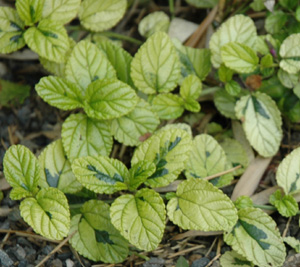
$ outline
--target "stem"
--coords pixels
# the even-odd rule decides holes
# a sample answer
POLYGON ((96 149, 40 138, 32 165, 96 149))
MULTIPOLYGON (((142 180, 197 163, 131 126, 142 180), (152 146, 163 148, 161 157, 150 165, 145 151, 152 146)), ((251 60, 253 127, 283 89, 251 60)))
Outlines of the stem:
POLYGON ((174 4, 174 0, 169 0, 169 9, 171 14, 171 18, 172 20, 175 16, 174 4))
POLYGON ((107 31, 105 32, 101 32, 100 34, 105 36, 115 38, 137 44, 137 45, 141 45, 143 42, 137 39, 123 35, 118 33, 107 31))
POLYGON ((134 255, 146 261, 149 261, 150 259, 150 258, 146 256, 133 251, 129 251, 129 255, 134 255))
POLYGON ((268 205, 259 205, 253 204, 253 207, 262 209, 267 210, 276 211, 277 210, 274 206, 268 205))

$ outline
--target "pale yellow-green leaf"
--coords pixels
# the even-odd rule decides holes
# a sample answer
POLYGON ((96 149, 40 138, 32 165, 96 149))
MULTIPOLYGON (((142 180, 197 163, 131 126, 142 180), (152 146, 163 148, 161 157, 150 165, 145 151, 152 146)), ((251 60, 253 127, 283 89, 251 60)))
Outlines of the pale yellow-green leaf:
POLYGON ((72 171, 70 161, 66 158, 61 139, 58 139, 46 147, 40 155, 38 159, 40 166, 40 172, 39 185, 43 188, 54 187, 59 189, 64 193, 68 193, 73 194, 81 190, 82 186, 76 179, 72 171))
POLYGON ((299 45, 300 39, 300 33, 296 33, 298 34, 292 34, 287 37, 281 44, 279 53, 281 57, 280 66, 282 69, 289 73, 294 74, 300 71, 300 59, 299 61, 300 55, 300 49, 299 45))
POLYGON ((139 161, 130 168, 129 173, 130 171, 129 190, 135 191, 140 185, 146 181, 148 177, 149 177, 154 173, 156 169, 156 165, 152 162, 146 161, 148 160, 142 160, 144 161, 139 161))
POLYGON ((76 17, 81 1, 82 0, 44 0, 43 10, 42 13, 42 17, 45 18, 58 22, 61 24, 65 24, 69 22, 76 17))
POLYGON ((77 179, 83 186, 96 193, 107 194, 111 194, 118 191, 122 190, 126 190, 130 175, 128 170, 124 164, 120 161, 106 156, 88 156, 75 159, 72 164, 72 169, 77 179))
POLYGON ((231 232, 224 234, 224 241, 234 249, 238 253, 256 265, 262 267, 267 267, 272 266, 277 267, 281 267, 285 259, 286 253, 284 244, 276 225, 272 218, 261 210, 256 208, 245 208, 238 211, 239 220, 231 232))
POLYGON ((174 181, 183 170, 185 161, 188 159, 188 155, 191 147, 191 137, 190 133, 184 130, 176 128, 164 129, 166 130, 159 131, 145 141, 136 149, 132 158, 131 163, 133 165, 140 161, 145 160, 156 163, 156 169, 155 173, 150 176, 147 181, 146 184, 152 187, 158 187, 165 186, 174 181))
POLYGON ((234 251, 227 251, 221 256, 220 261, 220 263, 222 267, 253 267, 254 265, 244 257, 234 251))
POLYGON ((70 45, 68 36, 65 28, 60 24, 54 21, 46 20, 47 19, 40 21, 37 27, 33 26, 26 30, 25 35, 24 33, 24 38, 27 44, 30 48, 32 50, 41 56, 51 61, 55 62, 60 63, 64 61, 66 52, 69 50, 70 45))
POLYGON ((171 119, 175 119, 181 116, 184 110, 184 103, 183 99, 178 96, 171 93, 168 93, 164 94, 160 94, 154 97, 152 103, 152 107, 153 109, 158 115, 161 119, 165 119, 167 120, 171 119))
POLYGON ((100 121, 92 119, 83 114, 79 113, 70 115, 65 121, 62 126, 62 139, 63 145, 69 160, 72 161, 76 158, 87 156, 101 155, 108 156, 111 151, 113 143, 112 136, 110 130, 110 124, 105 121, 100 121))
POLYGON ((16 8, 19 15, 21 19, 22 19, 26 26, 29 26, 33 25, 39 21, 42 17, 42 12, 44 4, 44 0, 17 0, 16 3, 16 8))
POLYGON ((235 106, 237 99, 233 96, 229 94, 226 90, 222 89, 221 89, 215 93, 214 96, 214 103, 218 111, 224 116, 231 119, 237 119, 236 115, 235 114, 235 106))
POLYGON ((165 206, 163 200, 158 193, 153 190, 146 188, 140 190, 134 195, 124 195, 116 199, 111 206, 110 213, 112 223, 129 242, 138 248, 143 250, 150 251, 156 249, 161 241, 164 232, 166 215, 165 206))
POLYGON ((298 253, 300 252, 300 240, 295 238, 295 237, 290 236, 288 237, 284 237, 283 239, 285 243, 286 243, 290 246, 298 253))
POLYGON ((185 100, 192 99, 197 100, 200 95, 202 91, 202 84, 200 80, 197 76, 193 75, 190 75, 185 78, 184 79, 180 87, 180 93, 181 97, 185 100))
POLYGON ((136 87, 141 91, 147 94, 154 94, 158 92, 169 92, 175 89, 180 78, 180 67, 179 60, 174 47, 170 39, 166 33, 162 32, 157 32, 147 39, 147 40, 140 48, 133 58, 131 65, 131 77, 136 87))
POLYGON ((48 238, 55 240, 60 240, 67 236, 69 231, 70 225, 70 213, 67 199, 63 193, 59 190, 55 188, 42 188, 38 193, 35 198, 30 197, 23 200, 20 205, 20 211, 21 215, 26 222, 31 226, 36 233, 48 238))
POLYGON ((293 88, 298 84, 299 78, 299 74, 292 74, 287 72, 282 69, 279 69, 277 75, 278 78, 282 85, 288 88, 293 88))
POLYGON ((243 96, 237 103, 235 109, 236 115, 242 122, 243 128, 246 134, 247 139, 253 147, 261 156, 265 157, 269 157, 274 156, 277 152, 279 148, 281 142, 282 136, 282 132, 281 125, 282 123, 280 111, 279 111, 275 102, 271 98, 271 97, 263 93, 257 92, 251 95, 243 96))
POLYGON ((218 4, 219 0, 186 0, 186 2, 198 8, 210 8, 216 6, 218 4))
POLYGON ((66 64, 65 73, 67 79, 72 82, 80 86, 85 92, 89 84, 96 80, 100 79, 101 80, 105 78, 109 79, 111 78, 115 78, 116 74, 114 69, 104 53, 94 44, 88 41, 83 40, 79 42, 72 51, 70 56, 66 64))
POLYGON ((25 46, 25 41, 23 37, 24 23, 20 18, 16 10, 12 8, 8 7, 0 7, 0 53, 4 53, 4 54, 13 52, 25 46))
POLYGON ((127 6, 127 0, 83 0, 79 10, 79 18, 82 25, 89 30, 97 32, 106 30, 111 28, 117 24, 121 19, 125 13, 127 6))
POLYGON ((222 230, 229 231, 236 223, 238 218, 236 209, 232 201, 220 190, 215 187, 206 180, 192 178, 179 184, 176 192, 176 196, 169 201, 167 207, 167 212, 171 221, 184 229, 189 229, 207 231, 215 231, 222 230))
POLYGON ((142 142, 142 137, 146 134, 152 134, 157 127, 159 125, 160 121, 156 113, 153 112, 150 105, 145 101, 140 98, 138 103, 132 111, 126 115, 119 118, 113 120, 111 124, 111 131, 114 136, 114 138, 125 145, 132 146, 136 146, 142 142))
POLYGON ((166 32, 168 31, 170 20, 167 14, 162 11, 157 11, 151 13, 143 18, 140 22, 138 28, 138 30, 141 36, 143 36, 147 38, 151 36, 154 33, 159 31, 166 32))
POLYGON ((71 223, 70 234, 77 231, 74 236, 70 240, 70 244, 82 255, 94 261, 101 261, 107 263, 119 263, 125 260, 128 254, 128 243, 115 228, 110 221, 109 205, 103 201, 97 200, 89 200, 81 207, 81 214, 78 214, 72 217, 71 223))
POLYGON ((213 34, 210 40, 209 45, 212 53, 212 57, 211 59, 213 64, 216 69, 223 63, 221 56, 221 47, 230 42, 238 42, 242 44, 246 45, 250 47, 254 47, 256 41, 257 35, 256 28, 253 21, 249 17, 242 15, 236 15, 231 17, 221 25, 219 29, 213 34))

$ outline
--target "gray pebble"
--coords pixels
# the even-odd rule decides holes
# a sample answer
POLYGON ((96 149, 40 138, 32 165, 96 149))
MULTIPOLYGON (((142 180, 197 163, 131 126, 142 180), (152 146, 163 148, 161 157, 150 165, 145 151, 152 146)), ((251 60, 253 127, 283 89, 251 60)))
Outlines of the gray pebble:
POLYGON ((34 263, 34 262, 36 258, 36 250, 30 247, 25 247, 26 254, 26 258, 29 263, 34 263))
POLYGON ((27 267, 28 266, 28 262, 25 260, 23 260, 19 262, 18 267, 27 267))
POLYGON ((74 267, 74 262, 70 259, 68 259, 64 262, 66 263, 66 267, 74 267))
POLYGON ((41 252, 46 255, 50 254, 53 249, 53 247, 49 245, 46 245, 42 250, 41 252))
POLYGON ((9 267, 9 266, 13 265, 14 262, 13 261, 8 255, 8 254, 1 249, 0 250, 0 260, 1 266, 5 267, 9 267))
POLYGON ((17 243, 16 247, 13 252, 17 259, 20 261, 24 260, 26 256, 26 253, 23 247, 22 247, 18 244, 17 243))
POLYGON ((204 257, 202 258, 201 258, 197 260, 192 263, 191 267, 205 267, 210 261, 208 258, 204 257))
POLYGON ((22 237, 18 237, 17 239, 17 243, 23 246, 26 246, 31 248, 33 246, 31 244, 26 238, 22 237))
POLYGON ((52 267, 63 267, 63 265, 61 261, 62 260, 56 259, 54 259, 49 266, 52 267))
POLYGON ((150 260, 143 264, 143 267, 163 267, 165 262, 163 259, 159 258, 155 258, 151 257, 150 260))

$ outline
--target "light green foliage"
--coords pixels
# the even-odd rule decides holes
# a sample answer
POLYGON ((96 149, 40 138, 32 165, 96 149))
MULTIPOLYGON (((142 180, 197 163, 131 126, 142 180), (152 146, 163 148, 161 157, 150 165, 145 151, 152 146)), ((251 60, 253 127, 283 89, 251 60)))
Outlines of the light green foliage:
POLYGON ((241 175, 245 170, 248 166, 249 163, 248 160, 247 154, 245 150, 239 141, 230 138, 226 138, 225 140, 220 143, 220 144, 224 151, 227 159, 233 167, 240 165, 242 166, 241 168, 234 171, 233 174, 236 175, 241 175))
POLYGON ((200 110, 200 105, 197 101, 197 100, 200 95, 202 90, 202 84, 198 77, 194 75, 190 75, 185 78, 184 79, 181 85, 180 90, 180 95, 184 100, 184 105, 185 109, 186 109, 193 112, 199 112, 200 110))
POLYGON ((144 188, 138 191, 135 196, 126 194, 116 199, 111 206, 110 213, 112 223, 129 242, 140 249, 148 251, 156 249, 162 238, 164 232, 166 215, 164 202, 158 193, 151 189, 144 188))
POLYGON ((175 267, 189 267, 189 262, 182 256, 180 256, 176 263, 175 267))
POLYGON ((97 32, 106 30, 111 28, 117 24, 123 16, 126 10, 127 6, 127 0, 83 0, 79 10, 79 18, 82 25, 89 30, 97 32))
POLYGON ((225 85, 225 89, 227 92, 229 94, 233 96, 238 96, 241 91, 241 86, 236 81, 232 80, 228 82, 225 85))
POLYGON ((214 103, 219 112, 224 116, 231 119, 237 119, 236 115, 235 114, 235 109, 236 99, 235 97, 231 95, 225 90, 220 89, 220 90, 215 93, 214 96, 214 103))
POLYGON ((132 111, 135 107, 138 101, 138 98, 134 90, 128 85, 116 79, 105 79, 101 80, 97 80, 91 83, 88 87, 86 91, 86 96, 84 105, 84 109, 88 116, 100 120, 107 120, 117 118, 125 115, 132 111))
POLYGON ((17 105, 23 103, 26 98, 30 95, 30 91, 31 87, 27 85, 23 85, 15 83, 0 79, 0 107, 4 106, 8 107, 12 105, 17 105))
POLYGON ((153 109, 158 115, 161 119, 165 119, 167 120, 171 119, 175 119, 181 116, 184 110, 184 102, 182 98, 181 98, 177 95, 171 93, 167 93, 165 94, 160 94, 154 97, 152 103, 152 107, 153 109))
POLYGON ((70 110, 82 107, 82 102, 83 97, 81 92, 81 88, 77 86, 77 85, 62 78, 53 76, 46 76, 48 77, 43 77, 35 87, 36 91, 43 100, 51 105, 64 110, 70 110))
POLYGON ((234 249, 238 253, 254 264, 263 267, 274 266, 281 267, 285 259, 286 254, 283 242, 275 223, 271 217, 259 209, 253 208, 240 209, 238 213, 239 219, 237 223, 234 227, 231 232, 224 234, 224 241, 234 249))
POLYGON ((1 190, 0 193, 0 205, 2 200, 3 200, 4 196, 3 192, 1 190))
POLYGON ((13 188, 10 194, 11 199, 18 200, 28 196, 33 196, 37 193, 38 189, 39 172, 40 170, 38 162, 36 158, 30 150, 24 146, 20 145, 15 145, 10 147, 7 151, 3 160, 4 174, 7 181, 13 188))
POLYGON ((209 49, 199 49, 188 47, 183 45, 177 40, 172 40, 176 48, 176 50, 180 60, 180 66, 182 79, 189 75, 196 75, 201 81, 204 80, 211 70, 211 59, 210 61, 211 54, 209 49))
POLYGON ((268 53, 269 54, 267 54, 263 57, 262 57, 261 62, 261 66, 262 70, 264 68, 269 68, 273 66, 273 59, 272 55, 268 53))
POLYGON ((280 62, 280 67, 287 72, 293 74, 297 73, 300 69, 300 63, 299 59, 300 55, 300 48, 298 44, 299 44, 300 40, 300 33, 298 34, 293 34, 287 37, 283 42, 280 47, 280 51, 279 52, 282 59, 280 62))
POLYGON ((187 4, 188 2, 189 4, 199 8, 208 8, 213 7, 217 5, 219 0, 186 0, 187 4))
POLYGON ((166 32, 168 31, 170 20, 167 14, 161 11, 158 11, 151 13, 143 18, 140 22, 138 28, 139 33, 143 36, 147 38, 151 36, 154 33, 159 31, 166 32))
POLYGON ((292 74, 287 72, 280 68, 277 74, 278 78, 282 85, 288 88, 294 88, 298 83, 299 78, 299 74, 292 74))
POLYGON ((298 149, 293 150, 289 155, 285 157, 278 167, 276 175, 276 180, 279 186, 281 186, 286 194, 292 194, 300 191, 300 167, 299 163, 300 155, 300 148, 296 148, 298 149))
POLYGON ((231 42, 221 47, 221 56, 222 60, 226 66, 230 68, 239 73, 248 73, 253 72, 256 68, 259 61, 259 59, 256 54, 249 46, 235 42, 231 42))
MULTIPOLYGON (((195 137, 193 141, 191 152, 190 152, 188 161, 186 163, 186 169, 185 174, 188 179, 195 178, 202 178, 216 174, 224 171, 228 168, 228 164, 226 156, 224 151, 222 148, 214 138, 206 134, 202 134, 195 137)), ((210 181, 215 185, 220 186, 224 185, 224 183, 229 183, 233 178, 231 175, 231 179, 226 179, 229 177, 221 176, 210 181)))
POLYGON ((78 231, 70 240, 71 245, 82 255, 94 261, 101 261, 107 263, 118 263, 124 261, 127 256, 129 251, 127 242, 120 234, 110 222, 110 218, 109 205, 102 201, 98 200, 89 200, 80 209, 81 214, 78 214, 73 217, 72 216, 70 232, 71 235, 74 231, 78 231))
POLYGON ((236 112, 236 116, 241 120, 243 124, 243 128, 246 134, 248 140, 253 147, 261 156, 265 157, 269 157, 274 156, 277 152, 279 148, 282 137, 282 133, 281 124, 282 124, 281 115, 274 101, 267 95, 263 93, 258 92, 254 93, 254 94, 242 97, 237 103, 235 108, 236 112))
POLYGON ((238 210, 242 209, 247 208, 253 207, 253 202, 251 198, 247 196, 241 196, 237 198, 234 202, 235 205, 238 210))
POLYGON ((76 17, 81 1, 82 0, 44 0, 42 15, 43 18, 49 19, 53 21, 55 21, 61 24, 65 24, 69 22, 74 18, 76 17))
POLYGON ((298 6, 295 13, 295 17, 298 22, 300 22, 300 10, 299 6, 298 6))
POLYGON ((125 145, 135 146, 141 143, 142 141, 141 139, 143 135, 151 133, 156 129, 160 122, 158 117, 156 113, 152 111, 150 104, 140 98, 139 101, 135 108, 129 113, 126 115, 113 120, 111 123, 111 131, 115 138, 117 140, 125 145))
POLYGON ((213 34, 210 40, 209 46, 211 50, 212 54, 212 58, 211 59, 214 67, 218 68, 222 63, 221 52, 221 48, 226 44, 232 42, 237 42, 241 44, 245 45, 249 47, 254 47, 255 42, 257 37, 256 28, 253 22, 250 18, 243 15, 235 15, 222 24, 218 30, 213 34))
POLYGON ((172 128, 168 130, 161 130, 157 132, 152 136, 141 144, 135 151, 131 161, 132 165, 136 164, 140 161, 145 160, 155 163, 156 167, 156 171, 148 178, 146 184, 152 187, 157 187, 166 186, 177 178, 179 174, 183 171, 185 162, 188 158, 189 152, 191 148, 191 134, 181 129, 172 128))
POLYGON ((288 15, 284 12, 280 10, 279 11, 275 11, 268 16, 267 17, 265 21, 265 28, 267 31, 268 32, 272 34, 278 33, 281 31, 288 19, 288 15))
POLYGON ((237 211, 229 198, 206 180, 192 178, 179 184, 176 192, 176 196, 169 201, 167 207, 167 212, 171 221, 184 229, 190 229, 206 231, 213 231, 222 230, 229 231, 236 223, 238 218, 237 215, 237 211))
POLYGON ((146 181, 148 177, 149 177, 155 172, 156 168, 155 164, 152 162, 145 160, 141 161, 140 161, 133 165, 129 171, 130 172, 129 189, 129 190, 133 190, 137 189, 140 185, 146 181))
POLYGON ((253 10, 257 12, 261 11, 265 9, 264 0, 253 0, 253 1, 250 5, 250 6, 253 10))
POLYGON ((270 197, 269 199, 270 203, 276 207, 278 211, 282 216, 287 217, 295 216, 299 210, 297 201, 296 201, 292 195, 285 195, 283 196, 280 189, 279 189, 273 193, 270 197))
POLYGON ((38 193, 35 198, 30 197, 23 200, 20 205, 20 211, 21 215, 26 222, 32 227, 35 232, 44 236, 48 238, 56 240, 60 240, 67 236, 69 231, 70 223, 70 215, 67 198, 65 196, 61 191, 55 188, 42 188, 38 193))
POLYGON ((118 191, 127 189, 127 185, 129 182, 129 172, 125 165, 121 162, 115 159, 110 158, 105 156, 88 156, 75 159, 72 164, 72 169, 77 179, 83 186, 96 193, 100 193, 111 194, 118 191))
POLYGON ((75 193, 81 190, 82 186, 76 179, 72 171, 70 162, 66 157, 64 152, 62 142, 60 138, 46 147, 43 151, 38 158, 40 167, 39 185, 43 188, 53 187, 58 189, 65 193, 75 193))
POLYGON ((136 87, 141 91, 147 94, 162 93, 172 91, 176 86, 180 78, 180 69, 179 60, 177 56, 176 51, 170 39, 166 33, 162 32, 157 32, 147 39, 147 40, 140 48, 133 58, 131 65, 131 77, 136 87))
POLYGON ((133 82, 130 75, 130 67, 132 59, 132 56, 125 50, 119 46, 118 46, 111 41, 107 40, 106 41, 102 41, 97 43, 97 45, 106 55, 108 59, 114 68, 115 68, 118 79, 128 84, 132 87, 133 87, 133 82))
POLYGON ((15 51, 25 46, 25 41, 23 37, 24 23, 20 18, 16 10, 8 7, 0 7, 0 53, 10 53, 15 51))
POLYGON ((288 244, 290 246, 298 253, 300 252, 300 241, 294 237, 290 236, 289 237, 285 237, 283 238, 284 242, 288 244))
POLYGON ((99 155, 108 156, 111 151, 113 143, 112 137, 110 131, 110 126, 108 122, 102 121, 98 121, 87 117, 86 115, 78 113, 70 115, 65 121, 62 126, 62 139, 63 145, 69 160, 72 161, 77 158, 85 156, 94 156, 99 155))
POLYGON ((268 34, 267 35, 263 35, 257 36, 255 44, 255 51, 263 55, 265 55, 269 53, 270 52, 270 48, 272 47, 277 50, 278 49, 279 49, 280 42, 272 37, 272 35, 268 34))
POLYGON ((225 83, 231 81, 232 79, 232 77, 234 73, 234 71, 229 68, 224 65, 226 64, 221 64, 218 70, 218 74, 220 81, 225 83))
POLYGON ((40 21, 37 27, 31 27, 27 29, 24 35, 25 40, 30 49, 37 53, 41 56, 51 61, 59 63, 63 62, 65 57, 65 53, 69 50, 70 45, 67 33, 64 27, 60 24, 56 22, 49 20, 44 20, 40 21))
POLYGON ((75 47, 72 52, 66 64, 65 73, 67 79, 72 82, 75 83, 83 89, 83 96, 89 84, 96 80, 101 80, 105 78, 109 79, 117 77, 115 71, 113 67, 103 52, 94 44, 88 41, 80 41, 75 47))
POLYGON ((300 99, 300 83, 299 83, 296 85, 295 86, 293 89, 294 94, 300 99))
POLYGON ((234 251, 227 251, 221 256, 220 261, 220 263, 222 267, 250 267, 248 266, 252 267, 255 266, 244 257, 234 251))
POLYGON ((44 2, 44 0, 17 0, 16 3, 16 8, 19 15, 21 19, 22 19, 26 26, 32 26, 42 18, 42 14, 44 2))

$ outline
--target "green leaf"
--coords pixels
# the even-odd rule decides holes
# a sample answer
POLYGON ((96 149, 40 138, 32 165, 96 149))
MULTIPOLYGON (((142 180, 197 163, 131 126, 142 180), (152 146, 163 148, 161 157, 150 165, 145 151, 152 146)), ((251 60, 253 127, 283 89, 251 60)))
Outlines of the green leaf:
POLYGON ((225 84, 225 89, 228 93, 229 94, 233 96, 237 96, 241 91, 241 86, 236 81, 232 80, 230 81, 225 84))
POLYGON ((222 230, 229 231, 234 226, 238 219, 236 210, 231 200, 221 191, 205 180, 192 178, 188 180, 181 182, 178 187, 176 193, 176 198, 172 198, 168 203, 167 208, 167 212, 170 219, 173 223, 184 229, 189 229, 207 231, 215 231, 222 230))
POLYGON ((187 4, 188 2, 189 4, 199 8, 210 8, 216 6, 218 4, 219 0, 186 0, 187 4))
POLYGON ((255 51, 263 55, 270 53, 271 49, 274 49, 277 55, 277 52, 281 43, 276 39, 273 38, 272 35, 268 34, 265 35, 261 35, 257 36, 255 44, 255 51))
POLYGON ((202 84, 198 77, 194 75, 190 75, 185 78, 184 79, 181 85, 180 90, 180 96, 185 100, 194 99, 192 100, 197 100, 200 95, 202 91, 202 84))
POLYGON ((125 50, 121 47, 116 45, 111 41, 106 40, 108 41, 102 41, 98 43, 97 44, 100 49, 105 53, 108 59, 116 71, 117 77, 117 78, 125 83, 126 83, 132 87, 134 87, 133 82, 130 75, 130 68, 132 60, 132 56, 125 50))
POLYGON ((245 45, 249 47, 254 47, 257 37, 256 28, 253 21, 249 17, 242 15, 236 15, 231 17, 225 22, 221 25, 219 29, 213 34, 210 40, 209 45, 212 53, 212 57, 211 59, 213 64, 216 69, 222 64, 221 52, 221 48, 228 43, 233 42, 237 42, 240 44, 245 45))
POLYGON ((189 262, 182 256, 180 256, 176 263, 176 266, 174 267, 189 267, 189 262))
POLYGON ((48 238, 56 240, 60 240, 67 236, 69 231, 70 223, 70 213, 67 199, 63 193, 59 190, 55 188, 42 188, 38 193, 35 198, 30 197, 23 200, 20 205, 20 211, 21 215, 26 222, 31 226, 36 233, 48 238))
POLYGON ((300 83, 299 83, 296 85, 295 86, 293 89, 293 93, 300 99, 300 83))
POLYGON ((31 26, 38 22, 42 17, 42 12, 44 4, 44 0, 17 0, 16 3, 16 8, 19 15, 21 19, 22 19, 26 26, 31 26))
POLYGON ((234 73, 234 71, 227 67, 223 64, 221 64, 219 69, 218 70, 218 74, 220 81, 225 83, 231 81, 232 79, 232 77, 234 73))
POLYGON ((108 156, 111 151, 113 143, 112 137, 110 131, 110 126, 107 122, 103 121, 98 121, 90 118, 83 114, 78 113, 70 115, 65 121, 62 126, 62 139, 63 145, 69 160, 72 162, 75 158, 86 156, 92 156, 99 155, 108 156))
POLYGON ((261 67, 264 68, 268 68, 272 67, 274 62, 273 61, 273 56, 269 53, 267 54, 263 57, 262 56, 261 63, 261 67))
POLYGON ((136 87, 141 91, 147 94, 153 94, 159 92, 170 92, 176 87, 180 77, 180 71, 179 60, 177 56, 176 51, 170 39, 166 33, 162 32, 157 32, 147 39, 147 40, 140 48, 133 58, 131 65, 131 77, 136 87))
POLYGON ((249 163, 248 160, 247 154, 245 150, 240 142, 234 139, 228 138, 225 139, 225 140, 220 143, 220 144, 224 151, 227 159, 233 167, 240 165, 243 166, 232 173, 235 175, 241 175, 245 170, 248 166, 249 163))
POLYGON ((176 48, 176 50, 180 60, 180 63, 181 75, 183 78, 189 75, 196 75, 201 81, 204 80, 211 70, 211 54, 209 49, 198 49, 185 46, 175 40, 172 40, 176 48))
POLYGON ((3 160, 4 174, 7 181, 13 188, 10 194, 10 197, 15 200, 18 200, 27 197, 35 195, 38 190, 39 172, 40 170, 38 162, 36 158, 30 150, 24 146, 20 145, 12 145, 6 152, 3 160))
POLYGON ((253 267, 254 265, 244 257, 234 251, 227 251, 221 256, 220 261, 220 263, 222 267, 227 267, 231 266, 238 267, 246 267, 248 266, 253 267))
POLYGON ((68 80, 78 85, 84 90, 83 94, 84 94, 89 84, 97 80, 101 80, 105 78, 109 79, 117 77, 115 71, 113 67, 103 52, 94 44, 88 41, 80 41, 75 47, 72 52, 67 62, 65 71, 66 77, 68 80))
POLYGON ((261 11, 265 9, 264 0, 253 0, 253 2, 249 5, 253 10, 257 12, 261 11))
POLYGON ((82 186, 76 179, 72 171, 70 161, 66 158, 61 139, 58 139, 46 147, 43 151, 38 158, 40 166, 40 173, 39 184, 42 188, 46 188, 51 187, 57 188, 64 193, 68 193, 73 194, 81 190, 82 186))
POLYGON ((83 97, 80 89, 77 85, 62 78, 53 76, 46 76, 48 77, 43 77, 35 87, 38 94, 44 101, 53 106, 63 110, 70 110, 82 107, 83 97))
POLYGON ((140 161, 133 165, 129 171, 130 172, 129 189, 130 190, 132 191, 136 189, 143 183, 147 180, 147 178, 151 176, 154 173, 156 169, 156 165, 152 162, 146 161, 148 160, 142 160, 144 161, 140 161))
POLYGON ((55 21, 61 24, 65 24, 69 22, 74 18, 76 17, 81 1, 82 0, 55 0, 57 1, 49 0, 44 0, 43 10, 42 13, 42 17, 50 20, 55 21))
POLYGON ((295 13, 295 17, 298 22, 300 22, 300 10, 299 6, 298 6, 295 13))
POLYGON ((246 134, 247 139, 253 147, 261 156, 265 157, 269 157, 274 156, 277 152, 279 148, 281 141, 282 137, 282 133, 281 124, 282 124, 280 111, 278 109, 274 101, 267 95, 263 93, 257 92, 249 96, 245 96, 240 99, 237 103, 235 108, 237 117, 242 120, 243 124, 243 128, 246 134))
POLYGON ((156 167, 156 171, 148 178, 146 184, 152 187, 158 187, 165 186, 174 181, 183 170, 185 166, 184 164, 188 157, 191 146, 191 134, 181 129, 171 128, 169 129, 161 130, 156 133, 151 137, 142 143, 135 151, 131 161, 132 166, 140 161, 146 160, 155 163, 156 167))
POLYGON ((125 13, 127 6, 127 0, 84 0, 81 5, 79 11, 79 18, 81 23, 86 29, 97 32, 103 31, 111 28, 117 24, 121 19, 125 13))
POLYGON ((60 24, 56 22, 44 19, 46 20, 40 21, 37 27, 31 27, 27 29, 24 35, 24 38, 27 44, 30 48, 32 50, 41 56, 49 60, 60 63, 64 61, 65 55, 68 50, 70 45, 67 33, 64 27, 60 24))
POLYGON ((150 105, 145 101, 139 98, 139 101, 135 108, 128 114, 119 118, 113 120, 111 124, 111 131, 115 138, 117 140, 125 145, 130 146, 135 146, 139 144, 143 141, 142 138, 145 134, 149 134, 153 133, 155 129, 156 129, 160 122, 157 114, 153 112, 150 105))
POLYGON ((299 78, 299 74, 291 74, 287 72, 282 69, 279 69, 277 75, 278 78, 281 84, 285 87, 290 88, 294 88, 298 83, 299 78))
POLYGON ((96 193, 100 193, 111 194, 118 191, 122 190, 126 190, 130 175, 128 170, 124 164, 121 161, 104 156, 88 156, 86 157, 82 157, 74 160, 72 164, 72 169, 76 177, 81 184, 90 190, 96 193))
POLYGON ((16 10, 12 8, 8 7, 0 7, 0 53, 4 53, 4 54, 13 52, 25 46, 25 41, 23 37, 24 23, 20 18, 16 10))
POLYGON ((101 80, 97 80, 91 83, 88 87, 86 92, 86 96, 84 105, 84 109, 88 116, 100 120, 107 120, 117 118, 125 115, 132 111, 135 107, 138 101, 138 98, 134 90, 128 85, 116 79, 105 79, 101 80))
POLYGON ((98 200, 89 200, 81 207, 81 214, 78 214, 73 217, 72 216, 70 232, 78 231, 70 240, 70 244, 82 255, 96 262, 101 261, 107 263, 118 263, 123 262, 129 253, 127 240, 125 240, 115 228, 110 221, 109 205, 102 201, 98 200))
POLYGON ((266 29, 268 33, 275 34, 281 32, 283 28, 288 20, 288 15, 282 11, 280 10, 276 10, 278 11, 275 11, 266 17, 265 24, 265 29, 266 29))
POLYGON ((297 7, 298 5, 298 1, 296 0, 279 0, 279 4, 283 7, 288 9, 292 9, 291 10, 297 7))
POLYGON ((234 249, 238 253, 248 260, 261 267, 275 266, 279 267, 282 266, 286 256, 285 249, 282 239, 275 223, 272 218, 262 211, 262 210, 254 208, 246 208, 240 210, 238 213, 239 219, 232 231, 224 234, 224 241, 234 249))
POLYGON ((148 251, 154 250, 159 244, 163 236, 165 225, 166 215, 164 202, 160 195, 153 190, 145 188, 138 191, 135 196, 126 194, 116 199, 111 206, 110 212, 111 214, 111 222, 130 243, 140 249, 148 251))
POLYGON ((165 13, 162 11, 157 11, 151 13, 143 18, 140 22, 138 28, 138 30, 141 36, 148 38, 149 37, 156 32, 160 31, 163 32, 167 32, 169 27, 170 21, 169 16, 165 13))
POLYGON ((158 115, 161 119, 165 119, 167 120, 171 119, 175 119, 181 116, 184 110, 184 101, 177 95, 175 95, 171 93, 168 93, 164 94, 160 94, 154 97, 152 103, 152 107, 153 109, 158 115))
POLYGON ((276 177, 277 184, 283 188, 285 193, 285 194, 289 194, 299 192, 300 190, 300 165, 298 164, 300 157, 300 148, 298 148, 294 150, 288 155, 287 155, 279 165, 277 170, 276 177))
POLYGON ((214 94, 214 103, 218 111, 224 116, 231 119, 237 119, 237 118, 235 114, 235 105, 237 101, 237 99, 233 96, 229 94, 226 90, 221 89, 214 94))
POLYGON ((235 205, 238 210, 242 209, 247 208, 253 207, 253 201, 250 197, 246 196, 241 196, 237 198, 234 202, 235 205))
POLYGON ((289 237, 285 237, 284 236, 283 241, 286 243, 290 246, 298 253, 300 252, 300 241, 294 237, 290 236, 289 237))
POLYGON ((271 204, 275 206, 278 211, 282 216, 287 217, 295 216, 299 210, 298 204, 294 197, 291 195, 287 195, 283 196, 280 189, 278 189, 270 196, 269 200, 271 204))
POLYGON ((300 33, 296 34, 292 34, 286 38, 283 42, 280 47, 280 52, 279 52, 282 59, 280 62, 280 67, 287 72, 293 74, 297 73, 300 69, 300 48, 298 44, 299 44, 300 40, 300 33))
MULTIPOLYGON (((225 171, 228 167, 227 163, 227 159, 224 151, 222 148, 214 138, 206 134, 202 134, 195 137, 193 141, 191 152, 190 152, 188 161, 186 163, 186 169, 185 174, 188 179, 195 178, 202 178, 216 174, 225 171)), ((221 176, 217 181, 216 185, 218 186, 223 185, 222 179, 225 177, 221 176)))
POLYGON ((249 73, 254 71, 257 67, 259 60, 259 59, 256 54, 249 46, 235 42, 231 42, 221 47, 221 56, 222 60, 226 66, 234 70, 239 73, 249 73))
POLYGON ((18 105, 23 103, 26 98, 30 95, 31 86, 27 85, 23 85, 15 83, 0 79, 0 107, 3 106, 9 107, 12 105, 18 105))

